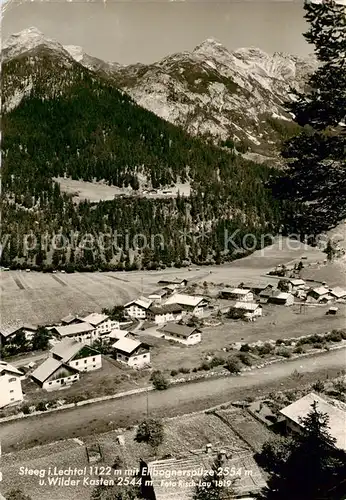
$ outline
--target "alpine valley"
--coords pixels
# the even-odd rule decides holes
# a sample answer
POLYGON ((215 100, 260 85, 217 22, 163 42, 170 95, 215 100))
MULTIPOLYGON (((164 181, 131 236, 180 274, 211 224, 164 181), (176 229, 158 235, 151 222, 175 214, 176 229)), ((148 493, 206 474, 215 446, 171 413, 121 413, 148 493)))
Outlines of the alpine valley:
POLYGON ((193 51, 174 55, 148 66, 141 64, 126 66, 105 62, 87 55, 80 47, 64 46, 46 37, 34 27, 9 37, 2 49, 2 88, 3 232, 9 235, 9 243, 3 249, 3 265, 15 267, 89 269, 153 268, 192 261, 197 263, 218 262, 243 255, 242 236, 250 231, 254 234, 279 231, 283 207, 273 199, 266 185, 269 177, 277 175, 278 147, 282 140, 296 133, 298 129, 284 108, 284 102, 293 97, 292 88, 302 89, 315 63, 282 54, 268 55, 257 49, 241 49, 231 53, 213 38, 205 41, 193 51), (116 196, 111 200, 76 202, 72 195, 63 191, 62 179, 99 183, 128 189, 128 196, 116 196), (129 244, 87 248, 80 244, 85 233, 94 235, 122 233, 126 230, 129 244), (43 234, 56 235, 69 239, 77 232, 77 246, 60 249, 40 244, 43 234), (146 190, 173 187, 180 184, 190 186, 189 194, 151 198, 144 195, 146 190), (160 244, 139 251, 134 241, 139 233, 150 241, 160 234, 160 244), (225 244, 225 231, 229 234, 236 230, 237 251, 225 244), (26 249, 22 239, 29 233, 39 243, 34 248, 26 249))

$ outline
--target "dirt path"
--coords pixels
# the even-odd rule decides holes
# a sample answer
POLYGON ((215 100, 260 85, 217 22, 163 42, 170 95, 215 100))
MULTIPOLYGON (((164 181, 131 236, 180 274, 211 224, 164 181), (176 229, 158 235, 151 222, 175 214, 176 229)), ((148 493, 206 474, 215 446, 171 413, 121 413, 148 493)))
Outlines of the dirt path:
POLYGON ((171 417, 194 411, 199 411, 215 405, 245 397, 249 395, 257 396, 269 391, 301 386, 318 378, 332 377, 345 368, 346 364, 346 352, 344 348, 315 356, 272 365, 268 367, 246 373, 241 376, 205 380, 172 387, 162 392, 155 391, 147 394, 141 394, 120 399, 87 405, 78 409, 73 409, 1 424, 0 429, 0 441, 2 445, 3 452, 7 452, 70 437, 82 436, 135 424, 145 417, 147 410, 147 396, 150 416, 171 417), (301 379, 291 375, 296 370, 301 374, 301 379))

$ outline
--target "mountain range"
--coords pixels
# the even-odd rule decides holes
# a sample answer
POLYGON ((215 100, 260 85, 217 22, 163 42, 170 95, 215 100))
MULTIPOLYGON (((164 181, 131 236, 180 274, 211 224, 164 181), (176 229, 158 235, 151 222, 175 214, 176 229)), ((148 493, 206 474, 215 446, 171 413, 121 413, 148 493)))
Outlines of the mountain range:
MULTIPOLYGON (((307 59, 281 53, 268 54, 257 48, 246 48, 230 51, 214 38, 207 39, 192 51, 170 55, 155 63, 147 65, 139 63, 125 66, 114 62, 107 62, 86 54, 82 48, 77 46, 65 46, 46 37, 34 27, 10 36, 3 46, 2 56, 4 62, 41 47, 52 50, 68 63, 71 58, 88 69, 107 78, 133 98, 136 103, 171 123, 180 126, 190 134, 210 140, 215 144, 235 149, 253 161, 279 164, 278 151, 282 140, 296 133, 298 129, 285 107, 285 102, 294 98, 293 90, 304 91, 308 75, 316 68, 317 63, 313 56, 307 59)), ((32 83, 28 78, 16 85, 4 86, 4 109, 13 109, 24 95, 29 94, 32 83)))

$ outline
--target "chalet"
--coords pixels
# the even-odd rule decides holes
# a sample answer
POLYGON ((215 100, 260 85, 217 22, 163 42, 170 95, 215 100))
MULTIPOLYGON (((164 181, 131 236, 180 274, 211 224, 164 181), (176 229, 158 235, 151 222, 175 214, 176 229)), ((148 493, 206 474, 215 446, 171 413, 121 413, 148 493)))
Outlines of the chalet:
POLYGON ((1 329, 0 338, 2 345, 8 344, 12 343, 15 337, 20 334, 24 334, 26 340, 31 341, 35 334, 38 328, 39 327, 34 325, 28 324, 17 325, 19 324, 5 328, 1 329))
POLYGON ((151 306, 147 313, 147 319, 158 324, 162 324, 173 321, 178 321, 182 318, 183 314, 183 310, 181 305, 172 303, 174 304, 165 304, 161 306, 151 306))
POLYGON ((162 289, 157 290, 152 293, 149 296, 148 294, 148 299, 149 299, 153 302, 161 304, 163 300, 167 298, 169 294, 169 293, 168 289, 166 289, 162 288, 162 289))
POLYGON ((131 367, 137 368, 141 368, 145 366, 150 364, 150 351, 148 345, 144 344, 139 341, 127 338, 122 338, 116 342, 113 346, 116 360, 126 364, 131 367))
POLYGON ((162 327, 160 330, 164 335, 164 339, 170 339, 181 343, 185 345, 193 345, 201 342, 201 331, 195 327, 190 327, 173 323, 171 323, 162 327))
POLYGON ((272 286, 269 286, 267 287, 259 293, 259 299, 260 303, 267 303, 269 300, 273 295, 275 290, 274 289, 272 286))
POLYGON ((253 320, 254 318, 262 316, 263 310, 262 306, 258 304, 254 303, 244 302, 236 302, 233 307, 234 310, 239 311, 240 314, 246 319, 253 320))
POLYGON ((21 384, 24 374, 16 368, 10 364, 4 361, 0 361, 0 409, 10 405, 14 405, 23 402, 23 396, 21 384))
POLYGON ((226 289, 221 290, 220 294, 222 298, 232 300, 244 302, 253 302, 254 298, 253 292, 249 289, 241 288, 236 288, 232 289, 228 288, 224 288, 226 289))
POLYGON ((323 286, 309 290, 307 294, 307 302, 318 303, 328 303, 335 299, 334 298, 331 294, 328 288, 327 288, 323 286))
POLYGON ((312 392, 279 411, 285 419, 287 432, 292 433, 302 433, 305 429, 300 419, 307 416, 312 409, 312 405, 316 402, 317 410, 324 414, 327 414, 329 418, 329 432, 331 437, 335 438, 335 446, 346 451, 346 435, 345 431, 346 411, 340 409, 334 406, 325 399, 312 392))
POLYGON ((119 328, 119 322, 111 320, 106 314, 93 313, 83 318, 83 322, 87 323, 93 326, 95 330, 97 336, 100 336, 110 332, 115 328, 119 328))
POLYGON ((83 322, 74 324, 62 326, 56 326, 51 328, 50 331, 54 334, 61 340, 65 338, 73 339, 86 344, 92 344, 97 337, 97 335, 94 327, 88 323, 83 322))
POLYGON ((293 279, 293 278, 287 280, 288 290, 289 292, 294 293, 300 290, 304 290, 305 286, 305 281, 302 279, 293 279))
POLYGON ((70 314, 65 317, 61 319, 62 326, 63 325, 67 325, 81 323, 84 321, 76 315, 70 314))
POLYGON ((104 338, 115 341, 128 336, 130 332, 126 330, 118 329, 113 329, 111 332, 105 335, 104 334, 104 338))
POLYGON ((294 303, 294 296, 290 293, 286 292, 282 292, 279 290, 275 290, 271 295, 268 300, 268 303, 276 304, 277 305, 292 306, 294 303))
POLYGON ((124 309, 126 313, 130 318, 141 319, 146 319, 147 315, 147 312, 153 302, 149 299, 144 297, 140 297, 140 298, 132 301, 126 304, 125 303, 124 309))
POLYGON ((58 390, 69 387, 70 385, 79 380, 79 371, 50 356, 31 374, 31 378, 42 388, 48 391, 58 390))
POLYGON ((51 348, 50 355, 52 358, 61 362, 79 371, 79 372, 96 370, 102 367, 102 358, 100 353, 96 350, 86 345, 81 345, 81 343, 74 340, 66 339, 51 348))
POLYGON ((181 306, 183 311, 199 317, 204 315, 204 311, 208 304, 208 301, 204 297, 200 296, 194 296, 177 293, 171 295, 166 302, 166 304, 177 304, 181 306))
POLYGON ((335 300, 346 300, 346 291, 343 289, 339 287, 334 287, 336 288, 330 289, 330 294, 334 299, 335 300))
POLYGON ((159 285, 163 287, 168 286, 174 287, 174 289, 176 289, 183 288, 187 286, 187 281, 186 279, 182 279, 177 278, 173 279, 163 279, 158 282, 159 285))
POLYGON ((248 289, 252 291, 254 295, 258 296, 260 293, 268 290, 272 290, 273 289, 273 285, 272 284, 264 283, 258 283, 254 285, 253 284, 245 283, 243 287, 243 288, 248 289))

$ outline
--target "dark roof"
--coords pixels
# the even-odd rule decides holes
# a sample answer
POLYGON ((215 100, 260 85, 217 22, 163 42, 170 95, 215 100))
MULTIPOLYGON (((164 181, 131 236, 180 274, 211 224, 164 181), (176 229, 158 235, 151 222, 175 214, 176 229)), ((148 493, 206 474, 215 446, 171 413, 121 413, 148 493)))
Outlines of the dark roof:
POLYGON ((183 337, 187 338, 192 334, 200 331, 195 327, 188 327, 184 325, 180 325, 175 323, 168 323, 160 330, 163 332, 168 334, 179 335, 183 336, 183 337))
POLYGON ((176 284, 178 285, 184 282, 187 282, 187 279, 180 279, 177 278, 173 279, 162 279, 158 281, 159 285, 160 283, 171 284, 176 284))
POLYGON ((178 304, 173 304, 165 304, 161 306, 151 306, 148 310, 154 314, 164 314, 172 312, 182 312, 182 307, 178 304))

